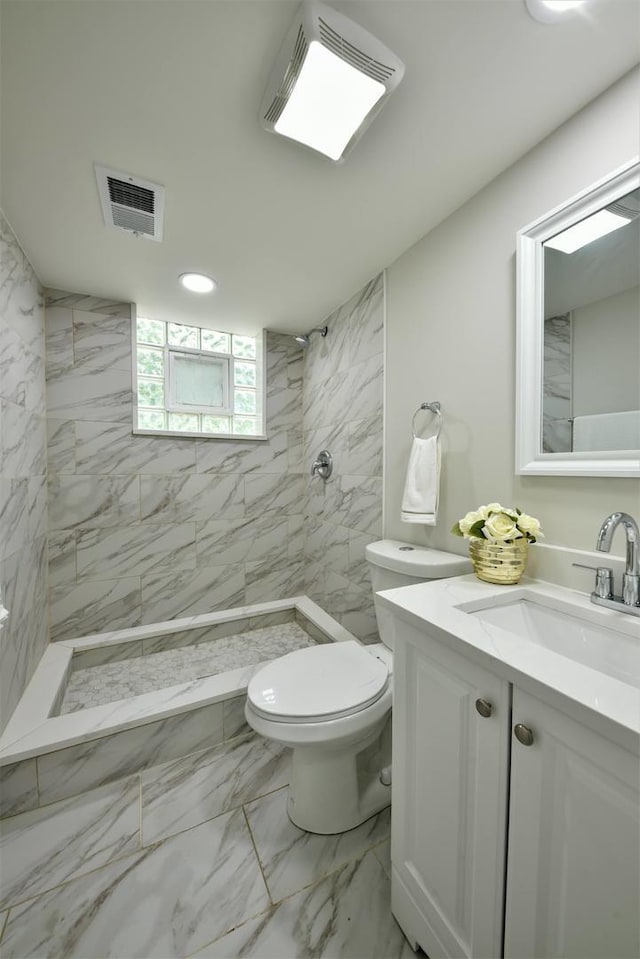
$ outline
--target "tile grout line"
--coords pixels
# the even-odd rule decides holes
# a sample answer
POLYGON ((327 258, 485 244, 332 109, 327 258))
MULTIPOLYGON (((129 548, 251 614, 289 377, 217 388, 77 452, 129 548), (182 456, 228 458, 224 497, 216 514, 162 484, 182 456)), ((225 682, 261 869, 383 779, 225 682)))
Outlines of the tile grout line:
POLYGON ((139 838, 139 845, 141 851, 144 847, 143 818, 143 798, 142 791, 143 793, 142 780, 142 773, 140 770, 137 775, 138 785, 139 828, 138 830, 139 838))
MULTIPOLYGON (((273 900, 270 892, 270 897, 275 906, 296 894, 334 875, 346 866, 364 859, 370 852, 372 852, 386 876, 386 870, 375 853, 375 850, 386 842, 390 840, 390 835, 385 837, 362 849, 357 853, 340 864, 331 869, 327 872, 315 877, 295 891, 288 894, 280 899, 273 900)), ((243 805, 243 811, 251 832, 247 814, 243 805)), ((380 814, 379 812, 376 816, 370 818, 377 818, 380 814)), ((254 840, 254 845, 257 854, 257 848, 254 840)), ((332 834, 340 836, 344 834, 332 834)), ((252 837, 253 840, 253 833, 251 833, 252 837)))
POLYGON ((41 798, 40 781, 40 775, 38 758, 37 755, 34 759, 35 771, 36 784, 37 806, 34 808, 42 808, 41 798))
MULTIPOLYGON (((214 821, 222 816, 239 811, 245 804, 249 804, 272 795, 280 790, 288 787, 286 783, 247 799, 237 801, 237 805, 233 805, 222 809, 213 815, 191 825, 178 829, 153 842, 157 843, 181 835, 206 823, 214 821)), ((213 752, 227 745, 227 741, 219 744, 215 747, 197 751, 196 752, 161 765, 171 765, 180 763, 196 756, 198 761, 203 758, 203 754, 213 752)), ((243 737, 238 737, 238 745, 251 744, 259 739, 253 734, 248 734, 243 737)), ((141 836, 145 834, 142 826, 144 815, 142 770, 139 774, 141 791, 141 836)), ((144 848, 144 841, 141 847, 144 848)))
POLYGON ((275 905, 267 881, 252 830, 249 821, 244 803, 241 807, 243 815, 248 831, 260 871, 267 893, 270 902, 272 907, 275 905))
MULTIPOLYGON (((41 801, 38 777, 38 805, 31 808, 0 817, 0 822, 4 822, 17 816, 21 816, 29 812, 33 812, 38 809, 45 809, 57 803, 79 798, 87 795, 95 790, 104 788, 112 785, 116 783, 121 783, 129 779, 133 782, 134 778, 143 774, 156 766, 164 766, 184 761, 194 756, 211 752, 222 747, 240 745, 244 742, 250 741, 256 734, 251 730, 245 732, 226 740, 221 740, 213 746, 207 746, 193 750, 193 752, 157 763, 152 766, 143 766, 139 769, 130 771, 98 784, 69 795, 47 800, 45 803, 41 801)), ((36 776, 38 773, 38 761, 41 757, 37 756, 33 758, 36 765, 36 776)), ((279 786, 269 792, 273 792, 283 787, 279 786)), ((234 809, 237 809, 243 804, 240 802, 234 809)), ((162 720, 154 720, 154 722, 162 722, 162 720)), ((213 707, 218 704, 212 703, 213 707)), ((261 798, 256 795, 255 799, 261 798)), ((253 802, 253 799, 246 801, 253 802)), ((166 717, 170 719, 174 717, 166 717)))
MULTIPOLYGON (((385 843, 381 843, 376 846, 372 847, 371 850, 376 858, 388 879, 391 880, 391 870, 388 871, 386 864, 382 860, 378 852, 379 848, 385 843)), ((390 842, 390 840, 385 840, 390 842)))
MULTIPOLYGON (((241 810, 243 811, 243 815, 247 824, 258 861, 260 861, 250 828, 244 808, 244 804, 249 804, 271 795, 283 789, 288 788, 288 783, 274 788, 268 792, 244 801, 245 802, 239 802, 237 806, 230 807, 219 812, 217 814, 199 822, 193 824, 177 831, 177 832, 168 834, 160 839, 155 840, 147 846, 143 846, 142 849, 150 849, 162 843, 198 828, 206 823, 210 823, 226 815, 230 815, 236 813, 241 810)), ((149 770, 141 770, 140 773, 134 775, 140 777, 140 783, 142 788, 142 773, 149 770)), ((179 762, 183 759, 189 758, 188 757, 180 757, 176 760, 171 760, 168 762, 179 762)), ((196 755, 200 752, 206 752, 210 749, 198 751, 191 755, 196 755)), ((142 789, 141 790, 141 801, 142 799, 142 789)), ((67 797, 71 799, 76 797, 67 797)), ((100 869, 104 867, 96 867, 100 869)), ((164 765, 163 763, 158 765, 164 765)), ((77 795, 83 795, 82 793, 77 795)), ((383 843, 385 840, 381 840, 383 843)), ((104 865, 110 864, 108 863, 104 865)), ((266 879, 265 884, 266 886, 266 879)))
POLYGON ((207 948, 211 945, 220 941, 227 936, 242 928, 248 923, 265 916, 267 916, 278 907, 271 905, 268 909, 263 910, 245 918, 235 926, 199 947, 195 952, 190 953, 183 959, 192 959, 197 956, 202 950, 207 948))
MULTIPOLYGON (((99 872, 113 865, 114 863, 138 856, 145 851, 140 845, 139 848, 121 855, 117 855, 103 863, 102 865, 76 875, 72 875, 58 883, 24 899, 19 899, 10 903, 6 903, 4 907, 8 912, 12 909, 30 902, 34 902, 42 897, 47 895, 71 883, 99 872)), ((139 843, 141 832, 141 814, 140 814, 138 830, 137 828, 139 843)), ((150 845, 147 851, 151 849, 154 845, 158 845, 165 840, 162 840, 150 845)), ((134 777, 130 777, 133 783, 133 778, 140 778, 139 773, 134 777)), ((0 941, 4 932, 4 928, 0 933, 0 941)), ((77 797, 68 797, 68 799, 73 799, 77 797)), ((36 810, 29 810, 26 814, 36 810)), ((141 793, 138 801, 141 802, 141 793)), ((59 800, 62 802, 68 801, 66 800, 59 800)))
POLYGON ((369 852, 372 852, 374 847, 371 847, 352 858, 346 861, 332 871, 314 879, 310 882, 304 885, 298 889, 288 894, 275 902, 274 907, 278 907, 283 903, 295 897, 300 893, 310 889, 329 879, 347 866, 362 861, 369 852))
MULTIPOLYGON (((114 863, 121 862, 140 856, 141 852, 148 852, 154 847, 150 846, 145 850, 137 850, 121 855, 117 856, 103 864, 92 869, 87 872, 72 876, 52 886, 24 899, 19 900, 3 906, 8 910, 31 903, 75 882, 84 879, 111 867, 114 863)), ((161 845, 161 841, 154 845, 161 845)))
POLYGON ((329 879, 334 876, 346 867, 361 861, 372 851, 374 847, 370 847, 351 858, 345 861, 328 872, 314 878, 299 888, 277 900, 273 903, 274 907, 278 906, 287 900, 329 879))
MULTIPOLYGON (((97 785, 73 794, 59 798, 49 800, 32 808, 6 816, 0 817, 0 824, 3 824, 15 818, 42 810, 46 810, 53 805, 79 799, 86 796, 95 791, 123 783, 129 780, 133 781, 143 770, 130 772, 118 778, 102 782, 97 785)), ((40 757, 35 757, 36 763, 40 757)))
MULTIPOLYGON (((344 863, 335 870, 325 875, 290 893, 273 903, 270 908, 247 918, 227 932, 223 933, 202 946, 188 957, 185 959, 191 959, 204 949, 213 944, 220 941, 235 931, 240 929, 252 921, 270 913, 274 913, 285 903, 300 894, 322 883, 349 864, 363 860, 368 853, 372 851, 387 840, 383 840, 377 845, 366 850, 360 855, 344 863)), ((380 862, 379 864, 387 876, 386 871, 380 862)))

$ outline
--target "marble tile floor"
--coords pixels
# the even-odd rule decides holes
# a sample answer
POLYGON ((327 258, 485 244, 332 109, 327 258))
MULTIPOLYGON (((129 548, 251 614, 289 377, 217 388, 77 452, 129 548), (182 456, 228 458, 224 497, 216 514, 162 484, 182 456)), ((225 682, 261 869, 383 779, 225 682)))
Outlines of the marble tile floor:
POLYGON ((71 674, 60 710, 62 714, 131 697, 181 683, 274 659, 294 650, 316 643, 298 623, 289 622, 246 631, 227 637, 124 660, 78 669, 71 674))
POLYGON ((335 836, 308 835, 291 824, 286 815, 286 786, 289 768, 289 751, 253 735, 153 768, 129 779, 2 821, 0 889, 0 954, 7 959, 92 959, 98 957, 161 959, 188 957, 203 959, 410 959, 412 952, 390 912, 389 809, 349 832, 335 836))

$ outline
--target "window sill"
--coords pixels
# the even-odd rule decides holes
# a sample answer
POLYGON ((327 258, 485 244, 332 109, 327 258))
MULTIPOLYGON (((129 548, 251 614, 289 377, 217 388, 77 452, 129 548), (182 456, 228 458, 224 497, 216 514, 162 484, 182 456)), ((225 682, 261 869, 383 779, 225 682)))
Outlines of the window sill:
POLYGON ((208 440, 223 440, 229 442, 234 442, 239 441, 241 442, 254 441, 262 442, 270 440, 267 435, 255 435, 227 433, 210 433, 181 431, 159 430, 147 430, 136 428, 132 428, 132 435, 138 435, 177 438, 208 440))

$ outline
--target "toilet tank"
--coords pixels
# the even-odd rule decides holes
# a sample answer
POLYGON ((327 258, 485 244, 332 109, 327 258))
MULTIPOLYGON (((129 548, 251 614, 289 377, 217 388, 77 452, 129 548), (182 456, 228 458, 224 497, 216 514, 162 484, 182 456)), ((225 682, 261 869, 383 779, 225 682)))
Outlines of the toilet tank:
POLYGON ((378 603, 376 595, 378 591, 438 579, 467 574, 473 571, 469 558, 459 555, 426 547, 417 546, 394 540, 384 540, 366 545, 365 553, 370 569, 377 623, 382 642, 389 648, 393 649, 393 632, 390 612, 378 603))

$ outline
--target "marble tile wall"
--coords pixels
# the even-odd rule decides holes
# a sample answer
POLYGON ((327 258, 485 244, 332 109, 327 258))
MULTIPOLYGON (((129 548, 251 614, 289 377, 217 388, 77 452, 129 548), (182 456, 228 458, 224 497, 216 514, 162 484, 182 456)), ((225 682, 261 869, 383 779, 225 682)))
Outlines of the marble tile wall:
POLYGON ((91 739, 0 768, 0 819, 12 817, 129 777, 159 763, 164 763, 245 735, 249 730, 244 718, 245 695, 241 695, 98 738, 91 739))
POLYGON ((570 419, 572 411, 571 393, 572 377, 571 348, 571 313, 548 318, 544 323, 543 394, 543 452, 569 452, 572 448, 572 432, 570 419))
POLYGON ((10 717, 47 644, 47 526, 44 309, 39 282, 6 221, 0 212, 0 598, 11 614, 4 628, 0 627, 0 733, 10 717))
POLYGON ((345 627, 365 642, 378 641, 369 575, 364 556, 365 545, 382 536, 383 371, 384 331, 384 278, 382 273, 324 321, 330 329, 325 339, 315 335, 305 353, 303 383, 304 460, 306 476, 305 516, 306 520, 305 559, 306 593, 345 627), (318 477, 310 478, 308 472, 319 451, 326 448, 333 454, 334 472, 326 483, 318 477))
POLYGON ((303 591, 302 352, 291 336, 267 334, 267 442, 226 441, 132 435, 131 305, 48 290, 46 311, 49 498, 50 623, 52 641, 296 595, 303 591))

